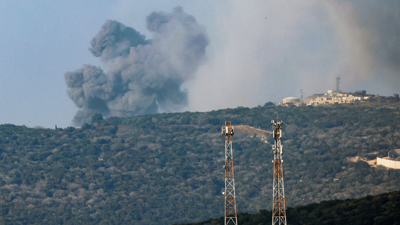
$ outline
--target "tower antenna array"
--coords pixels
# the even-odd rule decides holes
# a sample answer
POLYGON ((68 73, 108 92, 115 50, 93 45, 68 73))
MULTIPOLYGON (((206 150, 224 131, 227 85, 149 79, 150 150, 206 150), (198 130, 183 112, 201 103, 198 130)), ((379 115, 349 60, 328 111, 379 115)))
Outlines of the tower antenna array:
POLYGON ((272 147, 272 151, 274 155, 274 164, 273 187, 273 195, 272 218, 272 225, 287 225, 286 218, 285 199, 284 190, 283 169, 282 164, 283 162, 282 153, 283 155, 281 141, 283 124, 281 120, 272 120, 271 123, 273 124, 274 128, 273 132, 274 144, 272 147))
POLYGON ((236 198, 235 194, 234 171, 233 161, 232 142, 232 138, 234 134, 234 129, 230 121, 225 121, 225 126, 222 127, 222 134, 225 138, 225 163, 224 167, 225 173, 225 190, 223 194, 225 198, 225 210, 224 225, 238 225, 237 221, 236 198))

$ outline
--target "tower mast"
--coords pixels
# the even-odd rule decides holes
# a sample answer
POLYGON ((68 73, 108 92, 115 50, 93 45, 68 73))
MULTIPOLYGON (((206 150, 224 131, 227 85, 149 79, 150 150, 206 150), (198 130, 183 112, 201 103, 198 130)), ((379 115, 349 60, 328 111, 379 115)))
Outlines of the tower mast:
POLYGON ((225 121, 225 126, 222 127, 222 134, 225 138, 225 163, 224 167, 225 173, 225 190, 223 194, 225 198, 225 208, 224 225, 238 225, 237 221, 236 198, 235 192, 234 173, 233 159, 232 144, 232 137, 234 134, 234 129, 230 121, 225 121))
POLYGON ((340 81, 340 76, 336 78, 336 92, 339 93, 340 91, 339 87, 340 81))
POLYGON ((274 155, 274 164, 273 187, 273 195, 272 218, 272 225, 287 225, 286 218, 285 199, 284 190, 283 169, 282 165, 283 161, 282 154, 283 154, 281 142, 283 122, 278 120, 277 121, 273 120, 270 122, 273 124, 274 128, 273 132, 274 144, 272 147, 272 151, 274 155))

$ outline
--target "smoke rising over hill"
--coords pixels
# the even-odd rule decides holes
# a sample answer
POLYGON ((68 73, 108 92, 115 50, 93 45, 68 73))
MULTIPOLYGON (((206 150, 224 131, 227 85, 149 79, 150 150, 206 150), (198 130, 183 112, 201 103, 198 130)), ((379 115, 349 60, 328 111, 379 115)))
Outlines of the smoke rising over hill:
POLYGON ((333 29, 339 45, 342 52, 341 56, 344 62, 341 66, 342 68, 341 74, 354 87, 356 83, 363 82, 364 89, 371 90, 375 93, 381 93, 387 91, 383 94, 389 95, 399 91, 398 86, 400 82, 399 76, 400 70, 400 2, 393 0, 385 1, 361 0, 351 1, 343 0, 341 1, 330 1, 324 4, 324 8, 333 24, 333 29))
POLYGON ((175 7, 172 13, 154 12, 147 17, 147 27, 154 35, 152 40, 147 39, 137 31, 116 21, 109 20, 102 26, 100 31, 91 41, 90 52, 96 57, 100 57, 102 63, 107 70, 106 72, 96 66, 86 65, 79 69, 71 72, 66 72, 64 76, 68 89, 68 95, 80 109, 73 118, 74 125, 80 125, 86 122, 90 122, 91 116, 95 113, 100 113, 104 116, 127 116, 151 113, 156 113, 160 111, 176 111, 187 105, 187 93, 181 89, 182 83, 192 77, 205 58, 205 49, 208 44, 208 38, 204 28, 196 22, 194 17, 185 13, 181 7, 175 7))
POLYGON ((212 44, 218 46, 213 57, 210 56, 209 62, 200 68, 189 94, 190 109, 204 111, 220 108, 243 106, 253 107, 269 101, 277 102, 288 96, 300 97, 300 89, 302 89, 305 97, 317 93, 322 93, 330 89, 335 89, 335 78, 341 76, 341 91, 353 91, 363 89, 370 93, 389 95, 399 92, 400 56, 400 3, 394 0, 386 1, 361 0, 301 1, 235 1, 230 1, 227 13, 221 13, 216 16, 215 29, 217 33, 213 35, 212 44), (208 99, 202 94, 207 86, 207 91, 208 99), (228 88, 223 90, 219 88, 222 84, 228 88), (230 97, 224 99, 225 94, 230 97))
POLYGON ((383 76, 391 78, 388 83, 386 80, 386 84, 399 86, 400 70, 400 2, 395 0, 385 1, 383 2, 370 0, 368 1, 357 0, 359 1, 350 2, 355 10, 357 19, 359 20, 359 26, 363 29, 367 30, 367 34, 371 37, 371 41, 368 46, 364 47, 369 49, 374 58, 374 66, 377 66, 383 76))
POLYGON ((147 28, 153 35, 152 40, 147 39, 137 31, 116 21, 107 21, 92 41, 90 50, 93 55, 100 58, 104 68, 86 65, 82 68, 65 74, 69 96, 80 109, 73 120, 77 125, 88 121, 93 113, 98 112, 106 116, 123 116, 181 110, 204 111, 230 107, 244 106, 251 107, 264 104, 269 101, 279 102, 284 97, 293 96, 300 97, 300 88, 304 93, 304 97, 316 93, 322 93, 329 89, 335 89, 335 78, 340 75, 340 88, 344 91, 352 91, 364 89, 369 93, 388 95, 399 92, 400 56, 400 2, 393 0, 382 2, 370 0, 309 1, 305 2, 293 1, 286 2, 268 1, 244 1, 235 0, 213 5, 217 9, 225 9, 224 13, 216 13, 209 21, 207 29, 212 30, 212 44, 205 64, 205 49, 208 44, 208 38, 204 28, 191 16, 183 12, 182 8, 175 8, 172 13, 153 12, 147 18, 147 28), (182 91, 186 86, 189 91, 182 91))

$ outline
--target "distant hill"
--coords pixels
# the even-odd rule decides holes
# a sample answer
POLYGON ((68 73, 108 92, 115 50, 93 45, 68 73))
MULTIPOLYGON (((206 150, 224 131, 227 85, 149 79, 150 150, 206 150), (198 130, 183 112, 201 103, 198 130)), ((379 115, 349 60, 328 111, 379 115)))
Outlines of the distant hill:
MULTIPOLYGON (((93 118, 93 124, 86 124, 80 130, 70 127, 63 129, 35 129, 7 124, 0 126, 0 224, 165 224, 198 222, 223 215, 223 190, 224 140, 220 133, 225 118, 232 121, 232 125, 247 125, 267 131, 271 130, 270 120, 278 118, 284 121, 283 136, 286 206, 291 207, 335 199, 352 199, 399 190, 400 184, 400 171, 380 167, 372 168, 365 162, 350 162, 348 158, 358 156, 369 159, 386 155, 389 150, 400 148, 400 116, 399 103, 381 102, 374 102, 316 107, 282 107, 269 103, 252 109, 243 107, 200 113, 168 113, 121 118, 115 117, 104 119, 99 114, 93 118)), ((254 135, 236 133, 233 139, 235 177, 238 211, 252 213, 271 208, 272 190, 272 160, 271 145, 254 135)), ((272 144, 272 136, 267 136, 267 141, 272 144)))
MULTIPOLYGON (((287 209, 287 224, 294 225, 308 225, 320 224, 343 225, 347 224, 352 225, 356 224, 371 225, 385 225, 387 224, 396 225, 400 224, 400 191, 394 191, 396 192, 387 193, 375 196, 368 196, 364 198, 353 200, 338 200, 324 201, 319 204, 315 203, 304 206, 295 206, 297 207, 287 209)), ((238 224, 243 225, 255 225, 264 224, 262 225, 272 224, 272 215, 271 211, 265 210, 261 210, 257 213, 252 214, 244 213, 238 213, 238 224)), ((190 223, 186 225, 223 225, 224 221, 223 217, 216 219, 211 219, 204 222, 194 223, 190 223)))

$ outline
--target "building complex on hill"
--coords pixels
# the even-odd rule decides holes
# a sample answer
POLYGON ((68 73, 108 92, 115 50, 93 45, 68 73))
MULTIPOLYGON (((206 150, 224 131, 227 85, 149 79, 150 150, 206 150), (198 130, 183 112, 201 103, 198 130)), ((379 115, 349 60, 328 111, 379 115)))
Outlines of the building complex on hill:
POLYGON ((381 101, 392 101, 399 102, 399 95, 395 94, 392 96, 387 97, 376 95, 367 95, 366 91, 364 90, 357 91, 353 93, 340 92, 331 90, 329 90, 323 94, 315 94, 308 97, 306 99, 304 102, 300 99, 295 97, 288 97, 283 99, 282 102, 277 103, 277 105, 287 106, 294 105, 294 106, 307 105, 314 106, 330 104, 338 104, 353 103, 359 101, 361 102, 376 99, 381 99, 381 101))
POLYGON ((363 101, 367 100, 372 97, 368 95, 366 95, 366 90, 358 91, 354 92, 356 93, 349 93, 337 92, 330 90, 329 90, 324 94, 316 94, 311 96, 306 99, 304 103, 307 105, 315 105, 328 104, 332 104, 339 103, 337 104, 347 103, 351 103, 357 101, 363 101))

